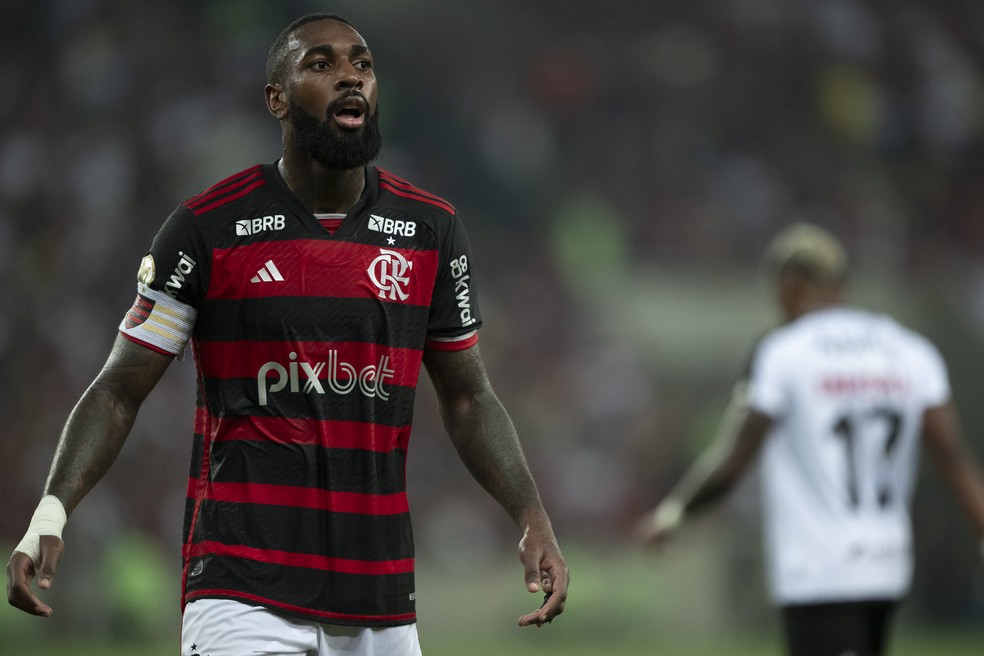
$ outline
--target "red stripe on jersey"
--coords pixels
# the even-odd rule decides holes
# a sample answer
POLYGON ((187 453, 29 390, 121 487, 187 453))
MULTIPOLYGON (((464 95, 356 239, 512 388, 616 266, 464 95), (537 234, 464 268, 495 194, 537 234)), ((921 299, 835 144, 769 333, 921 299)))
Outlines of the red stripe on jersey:
POLYGON ((407 497, 405 492, 386 495, 378 495, 348 492, 331 491, 314 488, 268 484, 248 483, 210 482, 207 486, 205 497, 220 502, 245 503, 284 506, 367 515, 388 515, 403 514, 409 512, 407 497))
POLYGON ((377 169, 381 180, 391 185, 424 198, 439 202, 448 208, 451 214, 455 214, 456 212, 453 206, 446 200, 423 190, 404 179, 385 170, 377 169))
POLYGON ((196 406, 194 418, 194 433, 204 436, 208 425, 209 414, 206 408, 202 406, 196 406))
POLYGON ((396 449, 407 450, 410 436, 410 426, 395 427, 355 421, 325 420, 301 418, 245 416, 229 418, 217 418, 214 442, 239 441, 262 441, 280 444, 308 444, 337 449, 352 449, 388 453, 396 449))
POLYGON ((399 188, 388 182, 380 179, 380 187, 393 194, 401 197, 426 203, 436 206, 453 215, 456 214, 455 208, 445 201, 439 199, 433 198, 399 188))
POLYGON ((237 598, 249 600, 267 606, 279 608, 294 614, 303 614, 321 617, 328 619, 375 622, 402 622, 411 621, 416 617, 416 613, 410 613, 390 615, 371 615, 340 613, 310 609, 235 590, 213 589, 197 590, 187 594, 185 601, 205 597, 214 597, 237 598))
POLYGON ((381 380, 386 385, 415 387, 418 379, 421 350, 389 347, 367 342, 289 342, 240 340, 233 342, 199 342, 201 373, 207 378, 225 379, 240 378, 257 378, 261 369, 265 369, 264 378, 275 379, 279 376, 277 364, 287 372, 291 382, 303 387, 312 379, 319 380, 327 392, 328 381, 338 381, 343 385, 364 373, 368 381, 381 380))
POLYGON ((438 250, 418 250, 381 247, 344 241, 324 240, 302 240, 298 241, 267 241, 214 250, 207 295, 207 300, 277 297, 372 298, 390 302, 422 306, 430 306, 438 263, 438 250))
POLYGON ((262 179, 262 168, 260 164, 235 174, 223 180, 185 201, 184 205, 190 209, 194 209, 204 204, 210 203, 227 193, 242 188, 242 186, 258 179, 262 179))
POLYGON ((430 339, 426 340, 425 347, 427 350, 440 351, 457 351, 464 350, 478 343, 478 332, 476 331, 469 336, 463 339, 451 341, 436 340, 430 339))
POLYGON ((240 545, 229 545, 212 541, 190 544, 186 557, 193 558, 208 555, 233 557, 293 567, 298 567, 349 574, 376 575, 402 574, 412 572, 414 568, 414 558, 380 561, 372 561, 338 558, 311 554, 256 548, 240 545))

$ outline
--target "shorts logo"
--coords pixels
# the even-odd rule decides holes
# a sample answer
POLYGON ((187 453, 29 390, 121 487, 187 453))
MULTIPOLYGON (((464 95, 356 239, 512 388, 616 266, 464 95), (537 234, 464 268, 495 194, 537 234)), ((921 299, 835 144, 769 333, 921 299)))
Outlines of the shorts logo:
POLYGON ((413 263, 409 261, 399 252, 380 248, 380 254, 371 263, 368 269, 368 273, 371 281, 379 290, 379 298, 406 301, 409 297, 409 293, 404 289, 409 283, 408 273, 412 268, 413 263))
POLYGON ((242 236, 254 235, 266 231, 277 231, 285 228, 285 215, 280 214, 257 217, 258 218, 240 220, 236 221, 236 234, 242 236))
POLYGON ((368 229, 386 234, 410 237, 414 236, 416 231, 416 223, 413 221, 396 220, 380 216, 371 213, 368 224, 368 229))

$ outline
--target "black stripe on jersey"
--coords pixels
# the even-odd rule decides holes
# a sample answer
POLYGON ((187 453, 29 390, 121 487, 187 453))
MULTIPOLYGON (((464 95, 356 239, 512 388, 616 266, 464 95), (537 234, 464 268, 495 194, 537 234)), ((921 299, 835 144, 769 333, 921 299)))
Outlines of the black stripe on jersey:
POLYGON ((285 550, 331 557, 358 560, 393 560, 414 558, 414 551, 409 514, 389 515, 363 515, 352 513, 333 513, 314 509, 267 505, 251 505, 205 500, 202 505, 200 521, 203 528, 196 536, 196 541, 216 541, 228 544, 238 544, 265 549, 285 550))
MULTIPOLYGON (((228 556, 205 556, 201 576, 188 577, 186 592, 189 599, 194 599, 197 591, 206 591, 205 596, 217 596, 209 590, 257 590, 273 601, 296 607, 317 609, 329 613, 337 613, 340 617, 332 618, 283 609, 286 613, 327 623, 363 626, 406 624, 413 620, 394 621, 383 619, 376 621, 363 619, 345 620, 344 616, 357 615, 378 616, 379 608, 386 608, 393 615, 414 614, 415 605, 411 595, 414 591, 414 573, 375 575, 349 574, 298 567, 289 567, 228 556)), ((228 598, 236 598, 234 591, 228 598)))
POLYGON ((210 300, 203 307, 196 322, 196 337, 204 341, 281 340, 285 337, 285 326, 289 326, 289 338, 298 341, 354 341, 378 343, 385 346, 401 348, 424 349, 419 337, 426 334, 429 308, 394 303, 383 306, 377 299, 355 298, 350 299, 295 297, 276 297, 255 299, 210 300), (232 321, 230 316, 255 319, 232 321))
POLYGON ((354 449, 331 449, 316 445, 282 444, 250 440, 214 441, 211 447, 210 465, 213 482, 261 484, 295 486, 300 481, 309 482, 307 488, 373 494, 394 494, 405 492, 404 470, 405 454, 400 448, 387 453, 354 449))
POLYGON ((370 417, 373 423, 389 426, 405 426, 411 423, 415 392, 414 388, 391 385, 386 385, 385 390, 389 395, 387 400, 367 397, 357 387, 347 394, 338 394, 329 388, 327 381, 323 381, 324 395, 314 391, 291 392, 289 387, 277 392, 269 392, 266 406, 259 405, 258 380, 254 378, 210 379, 203 379, 206 396, 211 404, 215 404, 214 413, 227 417, 250 416, 269 416, 293 418, 309 418, 318 420, 365 421, 370 417))

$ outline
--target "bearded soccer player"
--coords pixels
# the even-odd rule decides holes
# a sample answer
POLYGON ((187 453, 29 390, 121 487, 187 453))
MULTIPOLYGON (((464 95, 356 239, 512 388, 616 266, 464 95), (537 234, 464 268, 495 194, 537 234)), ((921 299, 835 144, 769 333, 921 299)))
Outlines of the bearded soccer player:
POLYGON ((666 540, 688 515, 725 496, 761 452, 766 557, 772 600, 781 610, 788 651, 793 656, 883 655, 893 613, 911 585, 913 560, 909 506, 915 483, 920 443, 926 447, 943 477, 965 509, 979 535, 984 536, 984 480, 974 456, 962 438, 943 359, 931 342, 889 318, 844 303, 847 255, 832 235, 812 225, 796 224, 775 237, 766 258, 785 323, 767 334, 755 348, 749 376, 738 384, 716 441, 653 512, 639 521, 642 538, 655 544, 666 540))
POLYGON ((545 595, 543 606, 519 619, 520 626, 545 624, 564 610, 569 573, 509 417, 492 390, 476 341, 481 321, 468 243, 459 217, 450 203, 372 165, 381 145, 373 57, 363 38, 347 21, 333 14, 310 14, 289 25, 272 45, 267 62, 266 107, 282 123, 283 158, 243 170, 182 203, 167 219, 139 267, 136 301, 121 323, 120 334, 105 365, 69 417, 54 456, 43 499, 7 567, 9 602, 27 612, 47 617, 53 611, 30 590, 32 580, 49 589, 64 545, 60 536, 67 517, 110 467, 133 425, 138 407, 189 340, 198 371, 198 395, 183 539, 182 654, 420 654, 415 624, 414 554, 404 475, 416 383, 422 362, 436 388, 443 424, 467 468, 523 531, 519 549, 528 591, 545 595))

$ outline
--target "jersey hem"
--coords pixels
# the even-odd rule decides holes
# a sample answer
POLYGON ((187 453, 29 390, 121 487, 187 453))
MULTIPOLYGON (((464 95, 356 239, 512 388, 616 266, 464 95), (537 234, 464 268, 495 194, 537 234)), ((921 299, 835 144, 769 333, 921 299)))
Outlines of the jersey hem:
POLYGON ((382 616, 351 614, 308 609, 242 592, 225 590, 203 590, 187 593, 182 604, 182 615, 187 604, 200 599, 229 599, 266 608, 279 614, 323 623, 363 627, 383 627, 407 625, 416 623, 416 613, 410 613, 382 616))

